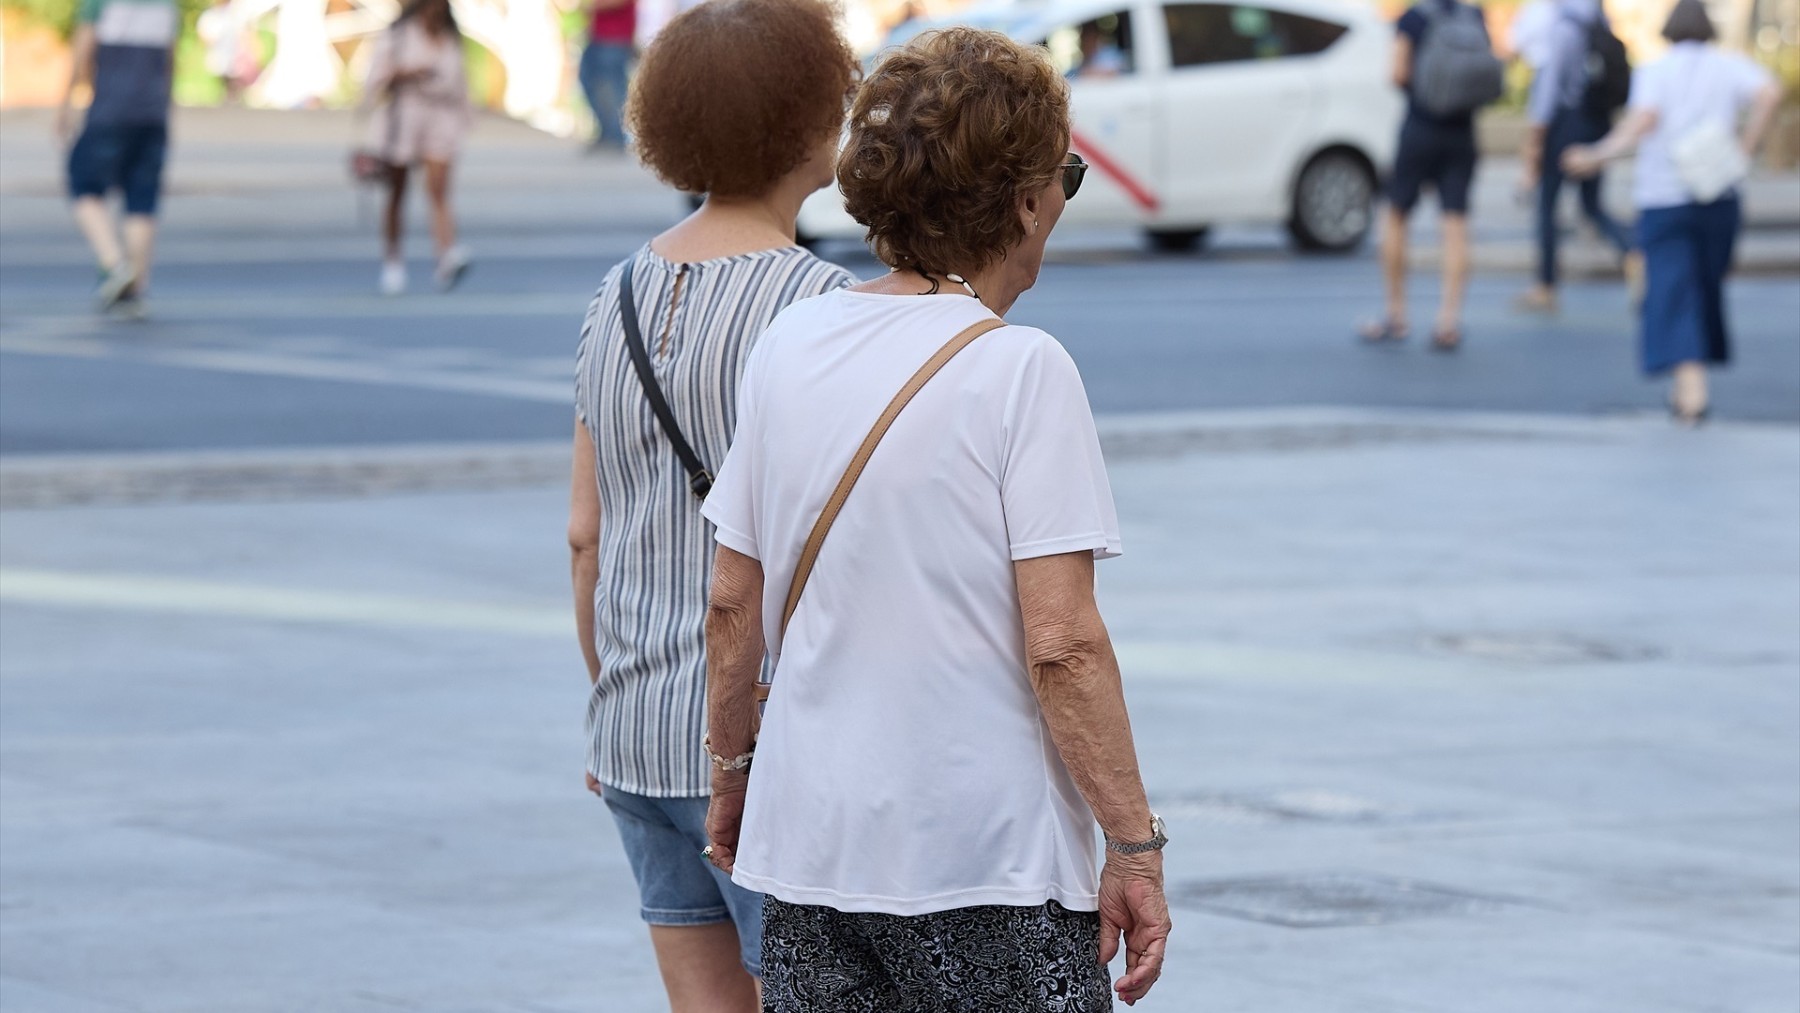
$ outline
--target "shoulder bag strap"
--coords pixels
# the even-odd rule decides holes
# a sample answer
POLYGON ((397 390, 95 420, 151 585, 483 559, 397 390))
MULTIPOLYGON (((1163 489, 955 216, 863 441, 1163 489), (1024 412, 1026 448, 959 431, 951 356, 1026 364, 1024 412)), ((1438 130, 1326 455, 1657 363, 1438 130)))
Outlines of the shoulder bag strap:
POLYGON ((633 278, 634 255, 623 264, 620 280, 620 310, 626 344, 638 378, 652 409, 689 477, 689 488, 697 498, 704 500, 712 488, 713 478, 683 435, 656 377, 640 332, 635 306, 633 278))
MULTIPOLYGON (((889 403, 859 447, 812 528, 799 558, 783 611, 781 629, 784 635, 810 575, 824 539, 877 446, 897 417, 919 390, 955 356, 980 336, 1005 325, 1005 320, 988 319, 969 326, 954 337, 916 371, 889 403)), ((767 686, 759 683, 758 694, 766 697, 767 686)))

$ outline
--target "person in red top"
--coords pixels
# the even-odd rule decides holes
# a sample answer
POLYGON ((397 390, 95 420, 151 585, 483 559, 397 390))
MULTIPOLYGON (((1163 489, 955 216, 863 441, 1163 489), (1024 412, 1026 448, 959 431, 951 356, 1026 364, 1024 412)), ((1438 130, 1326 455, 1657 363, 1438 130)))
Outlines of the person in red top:
POLYGON ((636 22, 636 0, 594 0, 590 10, 589 38, 579 63, 579 81, 596 119, 597 132, 593 144, 596 149, 607 148, 622 150, 624 146, 622 111, 626 99, 628 68, 632 56, 636 22))

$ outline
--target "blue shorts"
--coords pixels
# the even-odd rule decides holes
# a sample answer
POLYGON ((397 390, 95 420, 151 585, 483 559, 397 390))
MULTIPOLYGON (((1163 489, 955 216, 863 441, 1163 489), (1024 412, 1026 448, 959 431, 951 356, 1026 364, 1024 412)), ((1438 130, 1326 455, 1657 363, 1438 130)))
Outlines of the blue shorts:
POLYGON ((70 151, 68 162, 69 189, 72 197, 103 197, 114 188, 122 190, 126 214, 152 216, 157 210, 167 146, 167 127, 162 124, 88 124, 70 151))
POLYGON ((742 964, 751 975, 761 978, 762 894, 743 889, 700 856, 707 843, 705 828, 709 798, 659 798, 643 796, 605 785, 602 796, 616 822, 640 892, 641 915, 648 924, 662 926, 689 926, 732 922, 738 931, 742 964))

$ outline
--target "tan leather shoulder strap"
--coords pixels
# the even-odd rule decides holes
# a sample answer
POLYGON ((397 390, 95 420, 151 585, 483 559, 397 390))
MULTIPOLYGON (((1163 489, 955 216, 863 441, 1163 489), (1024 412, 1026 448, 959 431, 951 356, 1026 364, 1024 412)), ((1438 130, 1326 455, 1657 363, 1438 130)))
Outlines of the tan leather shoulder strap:
POLYGON ((949 361, 981 335, 1005 325, 1005 321, 996 318, 981 321, 960 332, 919 368, 889 403, 859 447, 811 530, 799 559, 783 611, 781 629, 784 634, 797 606, 824 540, 828 532, 877 446, 900 413, 924 385, 949 361))

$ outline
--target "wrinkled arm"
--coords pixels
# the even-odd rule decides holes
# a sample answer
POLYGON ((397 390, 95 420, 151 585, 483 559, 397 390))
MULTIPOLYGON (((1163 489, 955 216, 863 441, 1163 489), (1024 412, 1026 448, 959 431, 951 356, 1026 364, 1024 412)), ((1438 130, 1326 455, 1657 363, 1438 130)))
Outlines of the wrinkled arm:
MULTIPOLYGON (((720 544, 716 556, 706 624, 708 731, 711 752, 724 757, 735 757, 752 750, 755 736, 755 684, 765 649, 762 627, 763 571, 759 561, 720 544)), ((728 874, 734 866, 749 772, 721 770, 714 766, 707 827, 713 863, 728 874)))
POLYGON ((1142 785, 1116 658, 1094 597, 1094 562, 1091 552, 1081 551, 1025 560, 1014 563, 1031 680, 1056 748, 1104 832, 1125 843, 1150 837, 1150 809, 1142 785))
POLYGON ((732 757, 751 750, 754 734, 755 684, 765 649, 761 623, 764 573, 759 561, 720 544, 716 555, 706 625, 708 724, 713 753, 732 757))
MULTIPOLYGON (((1103 830, 1117 841, 1135 843, 1151 837, 1151 815, 1139 772, 1117 661, 1094 598, 1094 560, 1091 552, 1082 551, 1019 561, 1014 564, 1025 636, 1029 675, 1055 747, 1103 830)), ((1111 962, 1123 940, 1127 972, 1115 981, 1114 990, 1129 1006, 1145 995, 1160 977, 1171 922, 1163 889, 1163 857, 1159 851, 1128 856, 1109 851, 1100 877, 1101 962, 1111 962)))
POLYGON ((575 618, 581 648, 591 683, 597 681, 600 671, 600 661, 595 640, 595 618, 594 603, 598 577, 598 554, 600 530, 600 506, 596 479, 594 447, 586 426, 577 420, 574 428, 570 516, 568 528, 575 618))

